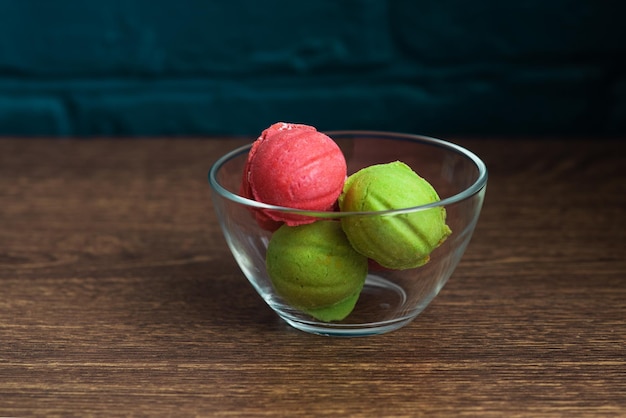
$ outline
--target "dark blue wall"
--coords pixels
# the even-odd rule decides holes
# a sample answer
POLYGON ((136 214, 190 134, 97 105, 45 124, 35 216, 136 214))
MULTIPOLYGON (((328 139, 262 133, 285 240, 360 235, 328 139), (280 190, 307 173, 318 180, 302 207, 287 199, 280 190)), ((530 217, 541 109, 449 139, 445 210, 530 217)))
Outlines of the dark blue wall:
POLYGON ((626 2, 609 0, 468 1, 464 0, 341 0, 249 1, 237 0, 0 0, 0 135, 96 136, 101 135, 254 135, 277 119, 312 124, 321 129, 381 129, 437 135, 463 134, 618 135, 626 133, 626 2))

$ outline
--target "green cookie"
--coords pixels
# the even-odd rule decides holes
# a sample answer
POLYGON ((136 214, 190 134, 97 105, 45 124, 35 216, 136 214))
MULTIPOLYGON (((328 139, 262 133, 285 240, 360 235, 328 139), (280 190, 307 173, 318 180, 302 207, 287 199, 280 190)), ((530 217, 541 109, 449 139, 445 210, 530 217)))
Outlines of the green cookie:
MULTIPOLYGON (((429 261, 431 252, 445 241, 452 231, 446 224, 446 212, 444 207, 436 207, 430 209, 402 214, 367 216, 350 216, 341 219, 342 226, 350 242, 357 251, 385 267, 393 269, 406 269, 422 266, 429 261)), ((408 208, 436 202, 440 200, 436 191, 427 181, 419 176, 406 164, 398 161, 390 163, 369 166, 351 175, 345 183, 343 191, 339 198, 340 211, 379 211, 408 208)))
POLYGON ((266 264, 268 274, 277 292, 291 305, 324 322, 343 320, 353 310, 364 284, 368 268, 367 258, 353 249, 343 231, 340 223, 336 221, 318 221, 310 224, 291 227, 286 225, 281 226, 272 236, 267 249, 266 264))

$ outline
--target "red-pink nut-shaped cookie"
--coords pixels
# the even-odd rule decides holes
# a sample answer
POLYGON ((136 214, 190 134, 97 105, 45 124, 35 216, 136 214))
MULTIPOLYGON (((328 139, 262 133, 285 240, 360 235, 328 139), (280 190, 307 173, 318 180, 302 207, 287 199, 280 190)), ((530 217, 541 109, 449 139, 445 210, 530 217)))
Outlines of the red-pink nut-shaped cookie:
MULTIPOLYGON (((328 136, 307 125, 283 123, 276 123, 264 131, 261 136, 255 143, 251 152, 247 166, 247 185, 254 199, 260 202, 279 206, 314 211, 332 211, 342 190, 347 173, 346 161, 342 152, 336 143, 328 136)), ((284 222, 291 226, 314 222, 314 218, 277 211, 265 211, 266 215, 273 220, 284 222)))

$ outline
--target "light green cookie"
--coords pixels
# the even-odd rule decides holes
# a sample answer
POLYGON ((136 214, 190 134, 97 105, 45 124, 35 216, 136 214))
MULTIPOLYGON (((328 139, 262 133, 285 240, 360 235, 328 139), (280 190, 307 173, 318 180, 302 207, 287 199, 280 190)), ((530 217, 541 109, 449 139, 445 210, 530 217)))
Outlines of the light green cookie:
POLYGON ((272 236, 267 249, 266 260, 267 272, 277 292, 291 305, 322 321, 328 322, 342 320, 353 310, 364 284, 368 269, 367 258, 354 250, 343 231, 340 223, 336 221, 318 221, 310 224, 291 227, 286 225, 281 226, 272 236))
MULTIPOLYGON (((446 224, 446 212, 444 207, 436 207, 427 210, 387 216, 353 216, 341 218, 342 226, 350 242, 357 251, 385 267, 393 269, 406 269, 422 266, 429 261, 431 252, 445 241, 452 231, 446 224)), ((406 164, 398 161, 390 163, 369 166, 351 175, 345 183, 343 191, 339 198, 340 211, 380 211, 406 208, 428 204, 440 200, 436 191, 427 181, 419 176, 406 164)))

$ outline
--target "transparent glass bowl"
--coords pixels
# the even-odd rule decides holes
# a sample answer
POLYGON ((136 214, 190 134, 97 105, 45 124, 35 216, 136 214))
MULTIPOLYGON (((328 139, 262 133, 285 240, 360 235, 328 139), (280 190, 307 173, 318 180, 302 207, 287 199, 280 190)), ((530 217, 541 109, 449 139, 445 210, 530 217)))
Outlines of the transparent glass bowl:
POLYGON ((302 331, 328 336, 361 336, 379 334, 395 330, 411 322, 438 294, 457 266, 470 240, 479 217, 486 189, 487 168, 480 158, 465 148, 439 139, 409 134, 361 131, 325 132, 340 146, 346 158, 349 175, 367 166, 401 160, 431 183, 442 200, 428 205, 383 212, 312 212, 264 204, 238 195, 244 167, 251 144, 231 151, 217 160, 209 170, 209 181, 215 210, 229 248, 245 276, 263 299, 288 324, 302 331), (337 322, 322 322, 290 306, 275 290, 267 273, 265 261, 266 251, 272 232, 261 228, 257 223, 251 209, 266 209, 328 219, 357 216, 401 216, 406 213, 430 208, 443 205, 447 212, 447 223, 453 232, 443 244, 432 252, 430 261, 422 267, 404 270, 392 270, 373 267, 369 270, 365 285, 353 312, 344 320, 337 322))

